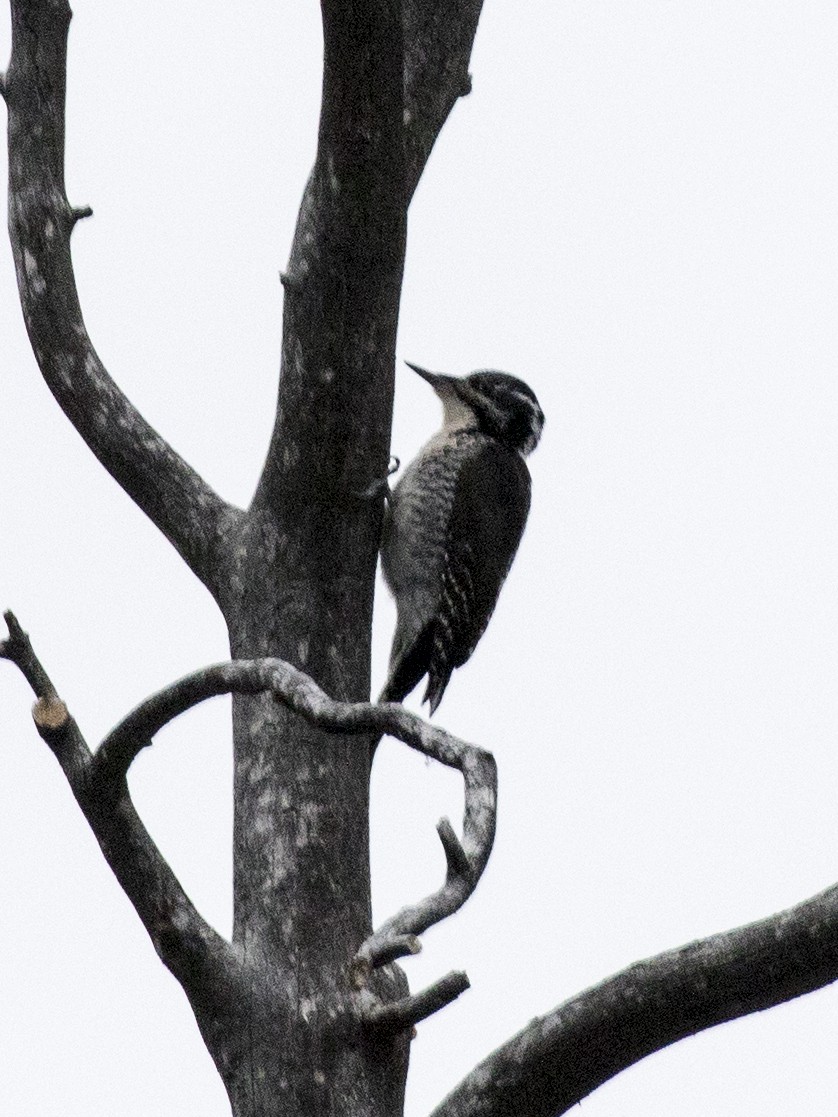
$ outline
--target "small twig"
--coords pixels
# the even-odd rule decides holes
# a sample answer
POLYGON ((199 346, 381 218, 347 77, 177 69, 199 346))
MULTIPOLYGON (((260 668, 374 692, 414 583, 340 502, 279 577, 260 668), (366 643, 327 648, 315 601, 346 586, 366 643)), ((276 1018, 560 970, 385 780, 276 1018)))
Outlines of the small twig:
POLYGON ((79 221, 93 216, 93 209, 89 206, 85 206, 83 207, 75 207, 71 209, 71 221, 74 226, 79 221))
POLYGON ((459 876, 468 877, 471 873, 471 864, 448 818, 444 817, 437 823, 437 831, 444 849, 448 868, 449 877, 455 877, 459 876))
POLYGON ((33 649, 29 637, 11 611, 6 611, 3 615, 10 635, 0 643, 0 657, 8 660, 17 666, 35 694, 37 699, 32 711, 33 720, 39 734, 59 761, 78 799, 91 759, 91 752, 83 736, 33 649))
POLYGON ((12 611, 5 611, 3 615, 10 636, 0 642, 0 658, 8 659, 18 667, 38 699, 58 697, 49 677, 34 652, 28 635, 23 629, 12 611))
POLYGON ((395 1032, 405 1031, 413 1027, 417 1023, 435 1013, 460 996, 471 985, 467 976, 463 971, 453 971, 421 992, 388 1004, 366 1005, 362 1012, 362 1018, 365 1024, 371 1028, 395 1032))
POLYGON ((300 279, 291 272, 281 271, 279 273, 280 283, 286 291, 292 293, 300 290, 302 286, 300 279))
MULTIPOLYGON (((380 954, 378 963, 380 967, 403 957, 419 954, 422 948, 420 940, 415 935, 405 935, 403 936, 395 936, 388 945, 389 949, 380 954)), ((351 969, 352 982, 355 988, 360 989, 364 988, 367 984, 372 971, 372 966, 369 959, 356 957, 353 961, 351 969)))

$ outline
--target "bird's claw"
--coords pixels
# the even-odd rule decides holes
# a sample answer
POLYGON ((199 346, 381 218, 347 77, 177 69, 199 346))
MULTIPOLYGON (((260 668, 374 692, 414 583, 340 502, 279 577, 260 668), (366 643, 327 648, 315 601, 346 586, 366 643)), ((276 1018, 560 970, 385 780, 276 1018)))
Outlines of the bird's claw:
POLYGON ((375 479, 366 487, 356 494, 360 499, 376 499, 383 494, 388 500, 391 494, 388 478, 400 468, 400 461, 398 457, 392 456, 389 461, 387 471, 384 477, 380 477, 375 479))

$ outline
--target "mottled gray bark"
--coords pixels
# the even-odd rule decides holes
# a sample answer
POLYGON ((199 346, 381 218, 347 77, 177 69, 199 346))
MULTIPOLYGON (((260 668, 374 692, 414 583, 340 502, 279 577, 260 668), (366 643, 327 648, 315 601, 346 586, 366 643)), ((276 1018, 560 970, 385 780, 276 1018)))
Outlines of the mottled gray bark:
POLYGON ((568 1111, 609 1078, 653 1052, 714 1025, 769 1008, 838 980, 838 885, 772 917, 692 943, 638 963, 574 997, 529 1025, 486 1059, 434 1110, 432 1117, 555 1117, 568 1111))
MULTIPOLYGON (((486 866, 494 835, 496 787, 493 758, 394 706, 368 704, 373 582, 381 518, 381 502, 363 497, 387 471, 394 351, 405 244, 406 209, 437 136, 458 96, 469 90, 468 60, 483 0, 322 0, 325 53, 322 109, 316 160, 304 195, 287 272, 281 376, 275 429, 253 502, 247 511, 230 507, 150 428, 104 370, 85 329, 72 270, 69 235, 89 210, 72 208, 64 190, 64 99, 69 8, 65 0, 12 0, 13 60, 0 85, 9 109, 9 222, 24 318, 41 371, 61 407, 107 469, 169 539, 219 604, 228 625, 233 661, 201 670, 144 701, 92 752, 12 613, 0 656, 17 664, 37 696, 34 723, 56 757, 110 865, 167 967, 183 985, 237 1117, 399 1117, 412 1025, 457 997, 469 984, 463 973, 448 973, 426 990, 410 995, 395 960, 419 949, 418 934, 466 902, 486 866), (169 719, 217 693, 232 693, 235 743, 234 931, 228 943, 203 921, 154 844, 130 802, 125 774, 137 753, 169 719), (438 828, 448 864, 441 888, 372 930, 369 893, 368 806, 370 743, 386 732, 461 772, 466 789, 462 837, 443 819, 438 828)), ((618 1070, 685 1035, 814 989, 838 978, 838 890, 833 889, 785 914, 640 963, 535 1021, 473 1071, 436 1111, 436 1117, 548 1116, 564 1112, 618 1070)))
MULTIPOLYGON (((334 699, 357 702, 368 698, 371 612, 382 504, 358 495, 387 470, 395 341, 404 254, 407 204, 431 146, 464 82, 441 80, 443 74, 465 75, 480 4, 470 6, 468 18, 421 1, 408 7, 413 47, 406 67, 402 9, 396 0, 323 0, 324 56, 323 99, 316 160, 307 186, 286 274, 282 367, 275 430, 251 508, 228 507, 145 422, 109 377, 87 336, 76 291, 69 246, 73 225, 89 211, 73 210, 65 195, 63 166, 66 41, 70 12, 66 0, 12 0, 13 58, 1 85, 9 109, 10 229, 25 321, 41 371, 59 403, 105 466, 159 527, 215 596, 227 623, 235 660, 277 658, 303 668, 334 699)), ((114 737, 94 759, 71 720, 50 738, 104 851, 166 961, 183 983, 237 1115, 311 1113, 391 1115, 401 1112, 410 1024, 462 991, 465 980, 457 974, 413 999, 392 960, 416 948, 415 933, 463 903, 484 867, 494 830, 494 777, 489 838, 471 851, 469 836, 483 805, 468 813, 459 862, 440 892, 375 937, 371 928, 368 841, 369 740, 384 728, 374 717, 352 748, 339 724, 306 719, 258 685, 234 686, 234 927, 232 943, 202 953, 216 962, 212 977, 180 960, 185 944, 212 939, 132 810, 114 737)), ((449 860, 457 857, 448 824, 443 828, 449 860)), ((21 646, 12 633, 5 652, 14 659, 21 646)))
POLYGON ((473 891, 487 861, 495 831, 495 766, 490 754, 429 725, 397 705, 335 702, 294 666, 277 659, 241 660, 203 668, 146 699, 108 734, 95 752, 91 751, 13 613, 5 613, 9 637, 0 643, 0 657, 16 663, 39 699, 33 711, 36 726, 58 760, 106 858, 135 907, 162 960, 183 985, 208 1046, 229 1089, 236 1114, 273 1098, 298 1113, 300 1101, 281 1088, 268 1098, 258 1086, 270 1074, 268 1064, 254 1064, 254 1049, 268 1061, 269 1041, 279 1043, 269 1061, 308 1098, 311 1085, 324 1087, 318 1103, 338 1112, 351 1100, 358 1113, 368 1113, 358 1087, 341 1084, 338 1106, 331 1100, 333 1078, 326 1082, 322 1061, 289 1065, 284 1055, 298 1015, 306 1035, 313 1038, 318 1008, 325 1016, 324 1052, 361 1072, 358 1049, 374 1055, 375 1080, 385 1091, 386 1112, 399 1113, 406 1043, 413 1025, 448 1004, 469 986, 464 973, 452 972, 418 994, 408 995, 392 961, 419 948, 416 934, 455 911, 473 891), (210 697, 223 693, 266 694, 316 728, 340 736, 343 752, 366 763, 369 735, 388 733, 427 756, 462 771, 466 784, 462 843, 446 818, 439 824, 449 856, 449 878, 437 893, 397 914, 361 943, 353 960, 345 960, 345 942, 335 941, 341 972, 326 1001, 321 987, 303 1005, 263 951, 224 941, 197 913, 135 813, 127 788, 127 771, 137 755, 171 719, 210 697))

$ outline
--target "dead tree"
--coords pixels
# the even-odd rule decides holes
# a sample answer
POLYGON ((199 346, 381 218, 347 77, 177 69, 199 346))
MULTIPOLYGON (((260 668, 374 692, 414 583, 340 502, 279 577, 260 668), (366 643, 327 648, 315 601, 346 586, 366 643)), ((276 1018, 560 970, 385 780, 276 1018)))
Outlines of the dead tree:
MULTIPOLYGON (((369 704, 370 628, 382 505, 361 495, 387 472, 395 342, 408 204, 447 114, 469 87, 468 60, 481 6, 479 0, 444 6, 436 0, 322 0, 325 53, 323 99, 316 160, 304 195, 287 272, 279 397, 273 438, 253 502, 246 511, 228 505, 150 428, 109 376, 86 334, 68 247, 73 226, 90 211, 70 206, 64 190, 64 99, 69 8, 65 0, 12 0, 12 64, 0 82, 9 113, 10 231, 24 316, 37 362, 55 398, 106 469, 161 530, 216 600, 229 629, 232 660, 196 671, 142 702, 92 751, 12 613, 0 655, 18 667, 35 693, 34 723, 57 759, 96 839, 163 961, 183 987, 237 1115, 320 1114, 393 1117, 401 1113, 412 1026, 458 996, 468 985, 464 974, 452 972, 424 991, 410 994, 396 960, 419 949, 418 935, 466 902, 486 866, 494 835, 495 767, 490 754, 429 726, 397 706, 369 704), (202 919, 153 843, 132 805, 125 776, 134 758, 174 716, 221 692, 234 694, 234 930, 229 943, 202 919), (449 869, 440 890, 371 928, 367 812, 370 742, 384 733, 461 772, 466 804, 461 837, 446 819, 438 826, 449 869)), ((472 1072, 438 1107, 434 1117, 550 1116, 564 1112, 604 1081, 650 1052, 709 1026, 792 998, 838 978, 838 889, 834 888, 782 915, 641 962, 531 1023, 472 1072)))

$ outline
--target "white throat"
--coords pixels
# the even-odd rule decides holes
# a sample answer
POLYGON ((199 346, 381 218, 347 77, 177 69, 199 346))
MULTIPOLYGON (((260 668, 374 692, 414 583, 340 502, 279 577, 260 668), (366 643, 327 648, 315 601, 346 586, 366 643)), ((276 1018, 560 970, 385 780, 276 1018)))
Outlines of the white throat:
POLYGON ((472 408, 466 403, 452 390, 437 391, 444 408, 443 429, 446 433, 451 433, 477 425, 477 418, 472 408))

